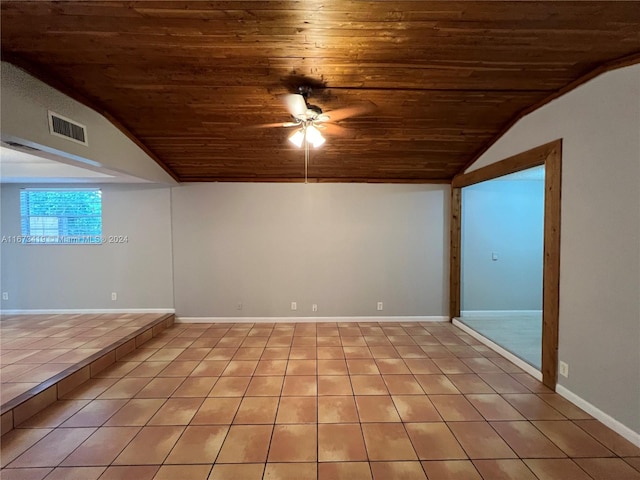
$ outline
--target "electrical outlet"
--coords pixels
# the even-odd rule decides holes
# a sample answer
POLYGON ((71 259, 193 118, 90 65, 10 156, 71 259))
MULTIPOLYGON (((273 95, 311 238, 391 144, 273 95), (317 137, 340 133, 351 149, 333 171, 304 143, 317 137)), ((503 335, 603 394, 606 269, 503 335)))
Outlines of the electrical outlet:
POLYGON ((240 301, 239 303, 237 303, 236 308, 237 310, 241 310, 243 309, 243 305, 240 301))
POLYGON ((297 302, 291 302, 291 310, 297 310, 297 302))
POLYGON ((313 312, 317 312, 318 310, 318 305, 316 304, 312 304, 312 310, 313 312))
POLYGON ((112 292, 111 295, 111 299, 112 301, 116 301, 117 299, 117 294, 116 292, 112 292))
POLYGON ((569 367, 568 363, 561 361, 559 363, 559 374, 564 377, 567 378, 568 378, 569 372, 569 367))
POLYGON ((383 302, 377 302, 377 309, 378 311, 382 311, 383 309, 383 302))
POLYGON ((8 292, 3 292, 2 295, 2 300, 7 300, 9 299, 9 295, 8 292))

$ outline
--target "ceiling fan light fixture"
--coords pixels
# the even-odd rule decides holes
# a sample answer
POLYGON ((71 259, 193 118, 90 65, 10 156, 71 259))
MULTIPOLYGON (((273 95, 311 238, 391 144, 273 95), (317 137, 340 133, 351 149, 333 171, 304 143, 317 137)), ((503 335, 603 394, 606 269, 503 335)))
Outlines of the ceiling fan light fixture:
POLYGON ((288 140, 297 147, 301 148, 303 144, 305 135, 304 134, 302 129, 298 129, 300 130, 297 130, 292 134, 288 137, 288 140))
POLYGON ((312 125, 308 125, 306 133, 307 137, 307 141, 311 143, 315 149, 324 144, 326 140, 325 139, 317 128, 312 125))

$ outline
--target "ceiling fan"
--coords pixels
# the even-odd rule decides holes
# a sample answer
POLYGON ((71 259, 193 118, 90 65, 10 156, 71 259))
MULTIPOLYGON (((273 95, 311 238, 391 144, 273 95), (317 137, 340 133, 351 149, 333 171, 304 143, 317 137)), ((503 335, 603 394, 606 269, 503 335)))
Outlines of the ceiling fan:
POLYGON ((282 127, 288 128, 298 127, 287 139, 298 148, 305 147, 305 184, 307 180, 309 153, 309 146, 317 148, 324 144, 326 140, 321 133, 345 137, 353 137, 354 133, 351 129, 345 128, 335 123, 346 118, 363 114, 373 111, 377 106, 371 102, 367 102, 326 112, 324 112, 319 106, 309 103, 308 99, 313 90, 311 86, 299 86, 296 94, 288 94, 283 97, 284 102, 291 116, 291 120, 283 123, 275 123, 258 125, 259 128, 282 127))

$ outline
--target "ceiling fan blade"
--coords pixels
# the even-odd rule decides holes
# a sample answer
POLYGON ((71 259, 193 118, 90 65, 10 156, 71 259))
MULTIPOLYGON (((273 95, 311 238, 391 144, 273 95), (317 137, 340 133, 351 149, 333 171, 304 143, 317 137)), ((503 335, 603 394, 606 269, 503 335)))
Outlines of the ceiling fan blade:
POLYGON ((356 137, 356 132, 354 129, 346 128, 336 124, 332 123, 322 123, 317 126, 322 127, 322 132, 330 135, 337 136, 345 138, 350 138, 352 139, 356 137))
POLYGON ((291 127, 300 125, 299 123, 295 122, 278 122, 280 123, 276 123, 260 124, 247 126, 250 128, 266 128, 287 127, 291 127))
POLYGON ((329 117, 329 121, 336 122, 349 117, 361 115, 374 111, 377 107, 373 102, 366 102, 326 112, 323 114, 329 117))
POLYGON ((305 100, 303 96, 299 94, 289 94, 284 97, 285 104, 292 116, 296 118, 305 116, 307 111, 307 105, 305 100))

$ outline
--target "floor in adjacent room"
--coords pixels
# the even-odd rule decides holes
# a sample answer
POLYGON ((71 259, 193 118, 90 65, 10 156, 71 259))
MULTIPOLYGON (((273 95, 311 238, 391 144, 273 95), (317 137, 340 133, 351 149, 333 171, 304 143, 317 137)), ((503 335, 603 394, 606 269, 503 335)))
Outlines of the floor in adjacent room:
POLYGON ((542 323, 542 312, 537 313, 521 313, 470 315, 464 315, 458 319, 466 325, 539 370, 541 369, 542 323))
POLYGON ((176 324, 1 438, 2 479, 93 480, 229 480, 234 479, 308 480, 417 480, 640 479, 640 449, 630 443, 449 323, 307 323, 299 324, 176 324))

